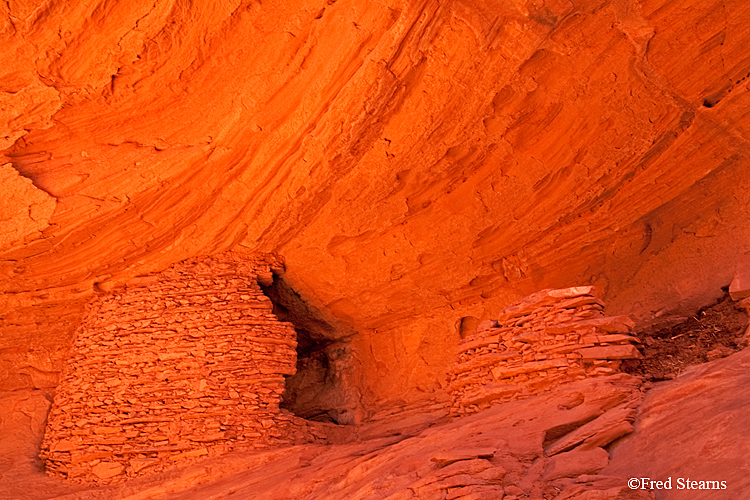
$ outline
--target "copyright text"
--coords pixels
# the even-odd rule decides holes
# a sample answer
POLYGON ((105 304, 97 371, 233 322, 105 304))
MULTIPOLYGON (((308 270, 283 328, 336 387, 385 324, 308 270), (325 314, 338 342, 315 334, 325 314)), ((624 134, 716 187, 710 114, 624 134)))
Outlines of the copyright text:
POLYGON ((674 478, 670 477, 665 480, 657 480, 646 477, 634 478, 628 479, 628 486, 634 490, 640 489, 651 490, 669 490, 673 489, 682 490, 723 490, 727 489, 727 482, 724 480, 694 480, 690 478, 684 478, 680 477, 674 478))

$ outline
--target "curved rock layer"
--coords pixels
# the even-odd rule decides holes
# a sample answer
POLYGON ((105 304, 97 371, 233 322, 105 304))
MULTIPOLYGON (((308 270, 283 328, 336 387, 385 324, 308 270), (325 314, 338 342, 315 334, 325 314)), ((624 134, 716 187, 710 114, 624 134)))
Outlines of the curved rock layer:
POLYGON ((288 282, 304 299, 329 315, 339 337, 354 335, 352 345, 366 376, 364 392, 369 399, 401 397, 414 389, 429 391, 441 386, 457 339, 456 323, 462 316, 495 317, 505 305, 538 289, 595 283, 613 312, 638 319, 702 305, 729 283, 737 256, 750 251, 748 131, 750 4, 737 0, 715 3, 690 0, 548 0, 544 1, 328 0, 193 2, 186 0, 29 1, 0 3, 0 160, 34 184, 13 180, 1 190, 33 190, 14 201, 0 219, 1 389, 54 386, 73 331, 94 288, 107 289, 186 258, 241 246, 286 256, 288 282))

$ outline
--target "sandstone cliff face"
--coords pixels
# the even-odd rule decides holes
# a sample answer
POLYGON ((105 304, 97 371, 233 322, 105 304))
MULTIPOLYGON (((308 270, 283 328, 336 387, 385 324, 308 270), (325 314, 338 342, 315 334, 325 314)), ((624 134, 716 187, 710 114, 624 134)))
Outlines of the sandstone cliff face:
MULTIPOLYGON (((542 288, 594 283, 614 313, 638 319, 702 305, 730 281, 737 256, 750 251, 748 131, 750 4, 741 1, 647 0, 533 1, 329 0, 193 2, 174 0, 96 1, 33 1, 0 3, 0 162, 33 182, 34 190, 2 214, 0 268, 0 389, 54 386, 74 328, 95 288, 108 290, 138 274, 159 271, 184 258, 241 246, 286 256, 286 282, 335 326, 333 337, 350 337, 369 398, 389 398, 441 386, 457 339, 456 322, 462 317, 490 318, 515 299, 542 288)), ((1 190, 32 189, 15 178, 1 190)), ((16 175, 3 166, 3 179, 16 175)))

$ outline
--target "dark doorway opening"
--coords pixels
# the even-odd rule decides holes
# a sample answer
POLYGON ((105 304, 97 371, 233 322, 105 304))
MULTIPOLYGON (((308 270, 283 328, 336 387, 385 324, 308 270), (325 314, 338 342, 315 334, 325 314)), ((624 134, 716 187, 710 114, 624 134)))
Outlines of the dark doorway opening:
POLYGON ((284 280, 283 275, 274 274, 272 282, 261 283, 261 289, 273 302, 273 312, 279 320, 292 323, 297 333, 297 373, 286 378, 285 390, 280 407, 290 411, 299 417, 309 420, 340 424, 359 423, 362 413, 360 392, 356 382, 357 368, 348 338, 342 338, 336 328, 323 318, 321 312, 311 306, 284 280))

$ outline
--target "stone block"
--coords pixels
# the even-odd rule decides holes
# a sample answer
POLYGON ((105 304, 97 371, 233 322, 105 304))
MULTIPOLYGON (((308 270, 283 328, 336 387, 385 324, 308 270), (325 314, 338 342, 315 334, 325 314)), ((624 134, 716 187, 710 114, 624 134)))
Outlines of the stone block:
POLYGON ((638 350, 634 345, 609 345, 611 346, 590 347, 581 349, 577 351, 581 356, 583 360, 610 359, 616 360, 623 359, 640 359, 642 356, 638 350))
POLYGON ((100 462, 92 467, 91 471, 94 475, 100 479, 108 479, 118 475, 122 473, 124 469, 123 465, 119 463, 115 462, 100 462))
POLYGON ((750 256, 744 256, 737 262, 736 270, 732 282, 730 283, 729 290, 730 295, 733 300, 738 301, 750 297, 750 256))
POLYGON ((574 450, 569 452, 561 453, 552 457, 549 462, 543 476, 543 480, 548 481, 566 477, 576 477, 585 474, 596 474, 607 466, 609 459, 609 455, 607 451, 602 448, 595 448, 586 450, 574 450))

